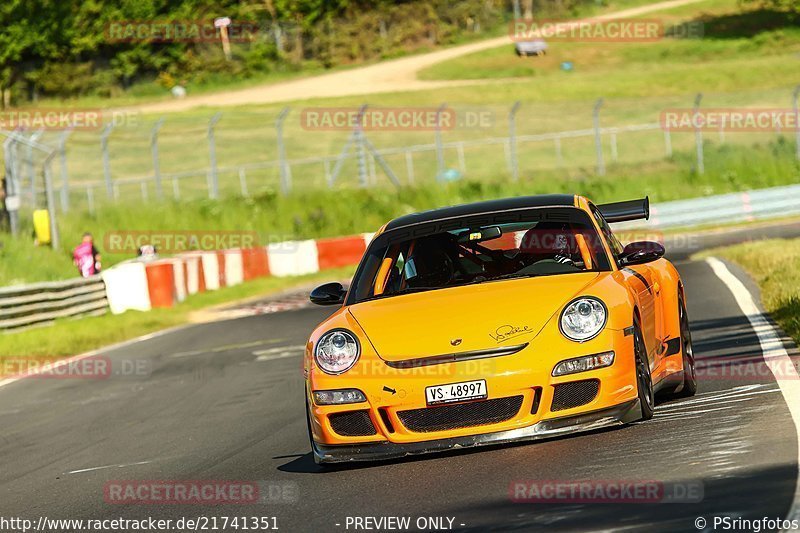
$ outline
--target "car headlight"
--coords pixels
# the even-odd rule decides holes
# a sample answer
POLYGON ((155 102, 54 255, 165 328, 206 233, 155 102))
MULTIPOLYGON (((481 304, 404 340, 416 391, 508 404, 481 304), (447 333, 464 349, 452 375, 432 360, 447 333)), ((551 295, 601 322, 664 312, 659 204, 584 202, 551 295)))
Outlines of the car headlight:
POLYGON ((605 305, 598 299, 590 297, 582 297, 572 301, 566 306, 561 315, 559 322, 560 329, 563 335, 569 339, 578 342, 589 340, 599 334, 606 323, 608 314, 605 305))
POLYGON ((559 362, 554 368, 551 375, 555 377, 566 375, 607 367, 613 364, 616 352, 610 351, 603 353, 575 358, 559 362))
POLYGON ((360 345, 358 340, 354 334, 349 331, 341 329, 326 332, 319 340, 316 345, 314 352, 314 356, 317 364, 322 371, 329 374, 340 374, 350 369, 356 362, 360 354, 360 345))

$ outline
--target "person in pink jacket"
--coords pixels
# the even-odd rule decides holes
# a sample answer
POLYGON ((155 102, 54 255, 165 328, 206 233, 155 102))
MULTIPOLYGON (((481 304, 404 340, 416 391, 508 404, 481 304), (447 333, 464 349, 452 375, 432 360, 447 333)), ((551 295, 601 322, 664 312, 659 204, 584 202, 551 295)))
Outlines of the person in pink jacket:
POLYGON ((73 261, 82 277, 88 277, 99 273, 101 268, 100 255, 93 243, 93 237, 89 232, 83 234, 82 240, 81 244, 76 247, 73 252, 73 261))

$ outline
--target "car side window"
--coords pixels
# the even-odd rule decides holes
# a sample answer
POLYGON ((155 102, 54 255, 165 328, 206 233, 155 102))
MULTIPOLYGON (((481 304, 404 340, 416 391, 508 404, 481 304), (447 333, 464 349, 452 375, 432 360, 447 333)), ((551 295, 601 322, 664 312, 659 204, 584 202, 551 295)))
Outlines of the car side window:
POLYGON ((593 203, 590 207, 593 215, 597 221, 602 233, 607 241, 616 261, 623 252, 623 247, 612 231, 608 223, 593 203))

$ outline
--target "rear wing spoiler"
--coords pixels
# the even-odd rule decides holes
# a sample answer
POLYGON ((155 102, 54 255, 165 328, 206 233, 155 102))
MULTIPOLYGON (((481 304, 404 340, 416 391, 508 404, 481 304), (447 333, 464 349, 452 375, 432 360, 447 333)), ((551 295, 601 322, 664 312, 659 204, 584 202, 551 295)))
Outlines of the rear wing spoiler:
POLYGON ((650 214, 649 203, 649 196, 642 199, 632 200, 605 204, 597 206, 600 212, 607 222, 611 223, 642 219, 647 220, 650 214))

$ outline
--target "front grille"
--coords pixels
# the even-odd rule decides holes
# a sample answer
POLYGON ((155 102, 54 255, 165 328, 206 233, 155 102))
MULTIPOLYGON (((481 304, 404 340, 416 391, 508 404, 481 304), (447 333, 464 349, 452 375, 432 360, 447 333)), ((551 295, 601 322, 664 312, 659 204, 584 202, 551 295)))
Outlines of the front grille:
POLYGON ((350 412, 336 413, 329 415, 329 421, 334 432, 342 436, 368 436, 376 434, 375 428, 367 411, 354 411, 350 412))
POLYGON ((558 411, 572 408, 587 404, 595 399, 599 391, 600 384, 599 380, 586 380, 555 385, 551 411, 558 411))
POLYGON ((458 404, 424 408, 397 412, 397 416, 406 428, 413 432, 432 432, 499 423, 513 418, 520 410, 523 400, 523 396, 509 397, 458 404))

